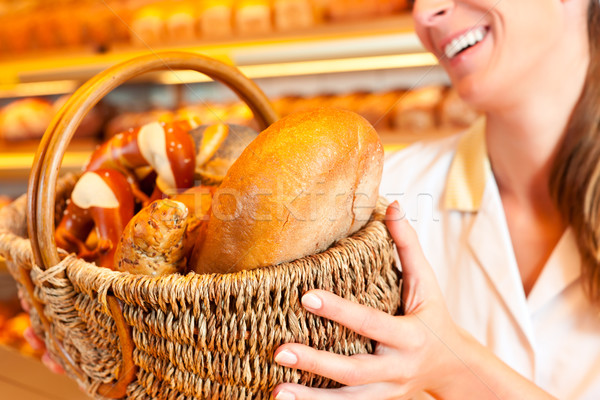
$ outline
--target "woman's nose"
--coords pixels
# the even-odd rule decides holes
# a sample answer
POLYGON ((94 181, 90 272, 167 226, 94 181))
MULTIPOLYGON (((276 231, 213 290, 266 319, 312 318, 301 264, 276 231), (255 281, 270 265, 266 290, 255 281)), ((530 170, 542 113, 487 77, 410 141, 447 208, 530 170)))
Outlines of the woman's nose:
POLYGON ((455 2, 452 0, 415 0, 413 7, 413 17, 416 23, 425 26, 429 26, 435 24, 437 20, 441 19, 448 16, 453 7, 455 2))

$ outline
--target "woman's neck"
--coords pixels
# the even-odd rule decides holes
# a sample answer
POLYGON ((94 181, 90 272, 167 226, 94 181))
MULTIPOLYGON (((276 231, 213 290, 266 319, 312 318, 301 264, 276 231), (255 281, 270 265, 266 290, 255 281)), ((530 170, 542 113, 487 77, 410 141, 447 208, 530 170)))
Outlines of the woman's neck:
MULTIPOLYGON (((540 196, 549 197, 548 183, 551 166, 563 137, 566 124, 566 118, 560 118, 556 115, 541 116, 537 118, 505 118, 501 115, 488 115, 487 119, 486 140, 490 161, 500 192, 514 196, 523 201, 533 200, 534 197, 540 200, 540 196)), ((526 111, 519 109, 518 113, 526 111)))
POLYGON ((536 91, 529 101, 523 102, 508 109, 487 113, 486 140, 490 162, 499 190, 525 294, 529 295, 543 268, 567 226, 549 192, 549 180, 552 167, 558 149, 562 142, 571 113, 578 100, 586 74, 587 68, 571 78, 568 84, 558 82, 554 87, 536 91))
POLYGON ((490 162, 501 193, 509 194, 523 201, 547 204, 550 200, 548 185, 553 161, 562 142, 571 113, 579 98, 585 79, 587 68, 587 62, 569 75, 569 80, 557 80, 555 85, 536 91, 533 96, 523 96, 524 100, 487 114, 486 139, 490 162))

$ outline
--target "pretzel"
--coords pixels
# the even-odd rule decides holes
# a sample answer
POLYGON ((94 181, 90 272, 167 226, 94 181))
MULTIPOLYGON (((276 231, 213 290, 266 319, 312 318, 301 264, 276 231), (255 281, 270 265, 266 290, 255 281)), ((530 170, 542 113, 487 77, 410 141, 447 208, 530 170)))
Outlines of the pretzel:
POLYGON ((134 198, 130 184, 124 175, 117 170, 109 169, 100 169, 93 171, 89 171, 83 174, 75 186, 63 217, 56 230, 55 237, 58 246, 68 251, 77 253, 78 256, 89 261, 94 261, 101 266, 112 268, 115 250, 126 224, 134 216, 134 198), (93 245, 86 243, 93 230, 95 236, 93 245))

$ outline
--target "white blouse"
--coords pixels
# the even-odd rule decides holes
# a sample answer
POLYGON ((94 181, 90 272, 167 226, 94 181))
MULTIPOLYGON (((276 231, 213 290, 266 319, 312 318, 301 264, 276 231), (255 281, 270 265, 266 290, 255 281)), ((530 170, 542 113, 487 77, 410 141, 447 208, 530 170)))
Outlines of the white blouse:
POLYGON ((498 189, 487 158, 484 135, 485 120, 480 120, 464 134, 430 142, 416 144, 387 157, 380 191, 389 201, 398 200, 418 235, 426 256, 434 269, 454 320, 514 369, 559 399, 600 399, 600 314, 584 295, 581 279, 581 261, 572 230, 567 229, 553 251, 529 296, 525 296, 498 189))

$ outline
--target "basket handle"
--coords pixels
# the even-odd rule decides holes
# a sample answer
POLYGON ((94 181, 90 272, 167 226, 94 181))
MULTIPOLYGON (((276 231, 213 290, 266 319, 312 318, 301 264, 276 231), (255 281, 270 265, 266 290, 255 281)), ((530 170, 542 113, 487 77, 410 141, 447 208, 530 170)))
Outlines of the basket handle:
MULTIPOLYGON (((160 52, 135 58, 114 66, 95 76, 81 86, 69 99, 52 120, 43 137, 36 153, 28 184, 28 230, 35 263, 44 270, 59 263, 60 259, 54 237, 55 224, 54 215, 56 196, 56 187, 61 165, 66 149, 76 130, 87 113, 108 93, 126 81, 147 72, 162 70, 194 70, 226 85, 233 91, 249 106, 261 128, 264 129, 275 122, 278 118, 265 94, 236 68, 211 58, 197 54, 184 52, 160 52)), ((126 326, 118 300, 109 294, 108 305, 117 327, 123 358, 123 362, 116 382, 101 385, 97 392, 105 397, 120 398, 125 396, 127 385, 135 378, 133 356, 133 346, 130 327, 126 326)), ((29 271, 21 270, 24 284, 47 332, 50 324, 43 311, 43 307, 33 296, 33 285, 29 271)), ((51 338, 59 356, 70 366, 77 375, 83 374, 64 351, 62 346, 55 338, 51 338)))

